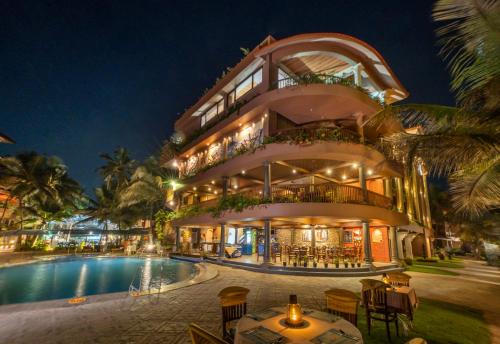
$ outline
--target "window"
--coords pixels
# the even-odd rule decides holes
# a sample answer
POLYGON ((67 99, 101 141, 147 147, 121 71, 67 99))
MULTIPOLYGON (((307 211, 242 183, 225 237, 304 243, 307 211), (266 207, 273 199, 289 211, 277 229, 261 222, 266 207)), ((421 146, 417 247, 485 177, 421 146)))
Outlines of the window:
POLYGON ((263 71, 261 67, 237 85, 233 90, 229 92, 228 97, 228 104, 233 105, 238 99, 257 86, 262 83, 262 75, 263 71))
MULTIPOLYGON (((328 230, 324 229, 316 229, 315 232, 315 241, 318 242, 323 242, 328 240, 328 230)), ((302 241, 307 242, 313 241, 312 240, 312 230, 302 230, 302 241)))
POLYGON ((344 231, 343 234, 344 234, 343 237, 343 242, 346 243, 351 243, 353 242, 352 233, 351 231, 344 231))
POLYGON ((223 112, 224 110, 224 99, 221 99, 216 103, 209 108, 202 116, 201 114, 201 126, 203 126, 219 114, 223 112))

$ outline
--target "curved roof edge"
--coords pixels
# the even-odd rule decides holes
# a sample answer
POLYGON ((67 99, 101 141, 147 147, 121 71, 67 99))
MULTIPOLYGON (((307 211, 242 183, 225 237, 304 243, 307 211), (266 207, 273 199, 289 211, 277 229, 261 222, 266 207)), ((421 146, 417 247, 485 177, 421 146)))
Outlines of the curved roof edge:
POLYGON ((313 43, 326 42, 337 43, 344 46, 349 49, 361 53, 365 58, 360 62, 370 63, 378 72, 381 77, 387 81, 387 84, 393 88, 403 92, 402 98, 406 98, 409 94, 409 93, 399 80, 383 57, 374 47, 363 41, 350 35, 338 33, 308 33, 291 36, 283 39, 277 40, 263 47, 256 52, 255 57, 260 57, 284 47, 302 43, 313 43), (385 68, 389 74, 389 78, 384 77, 383 68, 385 68), (383 67, 377 67, 376 65, 382 65, 383 67))

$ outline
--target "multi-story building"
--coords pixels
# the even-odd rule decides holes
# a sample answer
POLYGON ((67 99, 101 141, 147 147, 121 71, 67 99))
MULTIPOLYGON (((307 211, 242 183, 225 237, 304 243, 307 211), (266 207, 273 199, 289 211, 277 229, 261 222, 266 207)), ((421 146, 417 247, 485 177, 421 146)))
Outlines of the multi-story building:
POLYGON ((269 36, 227 73, 176 121, 173 138, 164 148, 163 165, 178 168, 180 181, 174 185, 170 204, 177 210, 173 225, 177 232, 177 247, 223 255, 228 245, 243 244, 243 254, 264 253, 261 262, 270 262, 274 251, 281 252, 279 247, 303 246, 316 248, 325 246, 342 256, 359 257, 368 266, 375 262, 395 262, 399 259, 412 256, 412 241, 419 236, 429 255, 431 229, 425 167, 420 161, 408 169, 389 158, 377 148, 376 141, 384 134, 406 130, 396 122, 386 121, 376 126, 362 125, 386 105, 405 99, 409 95, 381 55, 369 44, 347 35, 330 33, 301 34, 278 41, 269 36))

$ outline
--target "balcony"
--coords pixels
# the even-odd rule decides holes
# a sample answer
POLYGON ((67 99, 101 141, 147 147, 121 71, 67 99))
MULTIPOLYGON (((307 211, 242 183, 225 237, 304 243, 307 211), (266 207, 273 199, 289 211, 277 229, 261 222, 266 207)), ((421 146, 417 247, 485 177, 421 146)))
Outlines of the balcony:
MULTIPOLYGON (((267 199, 263 197, 262 188, 255 188, 237 193, 228 196, 228 199, 232 199, 230 203, 241 204, 240 208, 244 208, 244 204, 248 204, 249 206, 261 204, 286 204, 309 203, 351 204, 363 204, 388 209, 392 208, 392 203, 389 198, 374 192, 367 190, 365 197, 361 188, 353 186, 340 184, 331 182, 332 183, 314 184, 301 184, 273 185, 271 188, 271 197, 267 199)), ((184 205, 183 208, 195 205, 205 209, 209 212, 216 211, 220 197, 189 205, 184 205)), ((217 209, 224 211, 233 209, 217 209)))

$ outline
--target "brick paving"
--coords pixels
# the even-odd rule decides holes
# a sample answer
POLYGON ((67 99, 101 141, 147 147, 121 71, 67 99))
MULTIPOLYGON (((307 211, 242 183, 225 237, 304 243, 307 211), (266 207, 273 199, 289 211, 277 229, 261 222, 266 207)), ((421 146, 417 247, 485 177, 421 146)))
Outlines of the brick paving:
MULTIPOLYGON (((54 307, 42 307, 18 311, 0 312, 0 342, 7 343, 190 343, 186 328, 190 322, 195 322, 201 326, 216 333, 220 333, 221 327, 220 309, 216 295, 222 288, 232 285, 244 286, 251 290, 248 297, 249 311, 286 304, 289 294, 294 293, 298 294, 299 302, 307 307, 322 308, 324 301, 323 291, 333 287, 345 288, 355 291, 360 291, 359 278, 307 277, 272 275, 258 273, 220 266, 210 265, 219 271, 219 276, 204 283, 168 292, 159 296, 142 297, 137 299, 130 298, 123 294, 113 299, 76 306, 54 307)), ((498 298, 499 286, 494 284, 475 282, 447 276, 413 273, 412 284, 416 289, 419 296, 437 299, 484 310, 490 319, 500 319, 498 312, 500 306, 498 298)))

